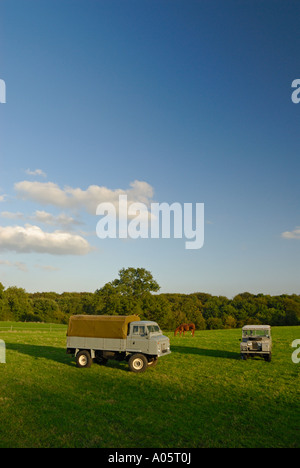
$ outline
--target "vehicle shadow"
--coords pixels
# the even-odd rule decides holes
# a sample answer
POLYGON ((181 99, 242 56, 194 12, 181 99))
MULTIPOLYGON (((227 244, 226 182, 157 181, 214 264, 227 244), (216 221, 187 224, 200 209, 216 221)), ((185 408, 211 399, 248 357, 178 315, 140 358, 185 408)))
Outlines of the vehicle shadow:
POLYGON ((239 359, 240 361, 240 353, 225 350, 209 349, 193 347, 180 346, 176 345, 172 345, 171 348, 172 353, 187 354, 196 354, 200 356, 206 356, 218 358, 229 359, 239 359))
MULTIPOLYGON (((72 367, 76 367, 76 362, 73 356, 67 354, 65 349, 49 346, 38 345, 18 343, 12 343, 6 342, 6 349, 9 353, 10 350, 21 354, 24 354, 30 356, 36 359, 46 359, 72 367)), ((171 352, 175 354, 176 353, 184 355, 188 354, 193 355, 205 356, 218 358, 239 360, 241 354, 225 350, 210 349, 173 345, 171 348, 171 352)), ((120 362, 115 360, 109 360, 106 365, 108 367, 114 367, 128 372, 128 364, 124 362, 120 362)))
MULTIPOLYGON (((10 351, 10 350, 18 353, 27 355, 36 359, 46 359, 62 364, 72 367, 76 367, 76 359, 71 355, 66 353, 66 349, 49 346, 37 345, 26 344, 20 343, 12 343, 6 342, 6 350, 10 351)), ((121 370, 127 371, 129 370, 127 362, 122 362, 115 360, 109 360, 105 366, 108 367, 117 368, 121 370)), ((101 366, 103 365, 96 362, 92 365, 97 365, 101 366)))
POLYGON ((59 348, 50 346, 36 345, 27 344, 19 343, 12 343, 6 342, 6 349, 9 353, 10 350, 18 353, 27 355, 32 357, 36 359, 46 359, 63 364, 71 366, 75 365, 74 358, 73 361, 71 356, 66 354, 65 348, 59 348))

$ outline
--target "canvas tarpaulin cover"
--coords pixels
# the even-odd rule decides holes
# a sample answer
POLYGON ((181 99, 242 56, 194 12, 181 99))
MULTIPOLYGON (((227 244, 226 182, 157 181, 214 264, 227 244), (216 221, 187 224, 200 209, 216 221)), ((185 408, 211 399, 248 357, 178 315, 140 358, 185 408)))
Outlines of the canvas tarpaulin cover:
POLYGON ((125 316, 116 316, 94 315, 96 316, 88 315, 75 315, 70 317, 67 336, 100 338, 112 338, 125 339, 127 336, 128 324, 133 321, 140 321, 139 317, 135 315, 125 316))

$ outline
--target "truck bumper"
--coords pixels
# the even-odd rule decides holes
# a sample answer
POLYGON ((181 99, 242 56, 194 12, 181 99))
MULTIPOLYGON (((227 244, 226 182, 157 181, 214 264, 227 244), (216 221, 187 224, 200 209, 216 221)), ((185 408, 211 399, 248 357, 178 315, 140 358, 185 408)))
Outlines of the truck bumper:
POLYGON ((164 350, 160 352, 159 351, 158 357, 161 357, 171 354, 171 350, 169 348, 168 350, 164 350))

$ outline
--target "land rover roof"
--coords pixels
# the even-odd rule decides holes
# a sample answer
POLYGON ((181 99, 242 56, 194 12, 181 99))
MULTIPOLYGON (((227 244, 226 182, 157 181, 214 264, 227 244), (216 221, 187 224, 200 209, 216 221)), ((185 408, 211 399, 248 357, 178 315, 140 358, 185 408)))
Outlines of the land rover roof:
POLYGON ((247 325, 243 327, 242 330, 261 330, 265 329, 269 330, 271 328, 270 325, 247 325))

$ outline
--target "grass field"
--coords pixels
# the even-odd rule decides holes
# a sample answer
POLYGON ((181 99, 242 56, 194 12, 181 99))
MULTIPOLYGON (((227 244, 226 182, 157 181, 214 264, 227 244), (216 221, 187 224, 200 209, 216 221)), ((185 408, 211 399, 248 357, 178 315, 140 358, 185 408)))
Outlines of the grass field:
POLYGON ((300 338, 300 327, 273 327, 273 355, 271 364, 257 358, 241 361, 239 351, 240 330, 215 330, 197 331, 194 337, 174 337, 172 333, 165 333, 170 337, 172 354, 160 359, 156 368, 150 368, 143 374, 129 373, 127 364, 111 361, 105 366, 94 365, 89 369, 77 369, 74 358, 65 353, 66 330, 61 327, 43 330, 41 324, 13 324, 21 328, 17 330, 0 330, 0 339, 6 342, 6 364, 0 364, 0 447, 58 447, 149 448, 240 447, 299 447, 299 382, 300 363, 295 365, 291 360, 293 340, 300 338))

